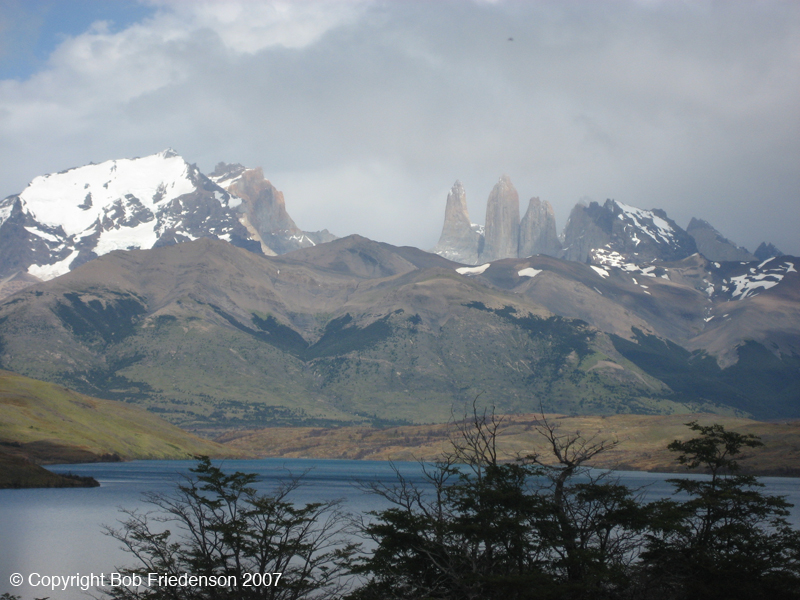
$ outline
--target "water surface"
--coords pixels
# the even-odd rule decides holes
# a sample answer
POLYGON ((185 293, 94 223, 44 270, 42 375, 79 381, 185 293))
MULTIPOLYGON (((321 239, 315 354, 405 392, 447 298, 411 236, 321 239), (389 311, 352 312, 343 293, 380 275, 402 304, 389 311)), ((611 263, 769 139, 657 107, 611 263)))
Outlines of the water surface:
MULTIPOLYGON (((26 579, 32 571, 42 574, 111 573, 120 566, 134 564, 130 556, 121 551, 119 542, 103 534, 104 526, 119 527, 120 509, 148 509, 142 498, 143 492, 170 492, 195 463, 191 461, 134 461, 123 463, 102 463, 75 465, 58 465, 47 468, 60 473, 72 472, 92 476, 100 482, 100 488, 0 490, 0 593, 9 592, 21 595, 24 600, 47 596, 54 600, 76 600, 88 597, 75 589, 64 592, 37 589, 24 585, 16 589, 9 584, 11 573, 21 573, 26 579)), ((387 503, 377 496, 365 493, 356 483, 382 482, 390 484, 396 480, 392 466, 387 462, 301 459, 264 459, 260 460, 230 460, 219 463, 226 472, 240 471, 259 474, 258 488, 268 492, 295 475, 303 475, 303 484, 289 497, 297 504, 342 498, 348 511, 360 513, 385 507, 387 503)), ((634 472, 618 472, 621 482, 633 488, 643 488, 646 501, 672 495, 672 489, 665 480, 675 475, 634 472)), ((791 518, 795 527, 800 527, 800 478, 761 478, 768 493, 785 496, 795 505, 791 518)), ((425 481, 418 463, 402 462, 394 464, 407 480, 421 484, 425 481)))

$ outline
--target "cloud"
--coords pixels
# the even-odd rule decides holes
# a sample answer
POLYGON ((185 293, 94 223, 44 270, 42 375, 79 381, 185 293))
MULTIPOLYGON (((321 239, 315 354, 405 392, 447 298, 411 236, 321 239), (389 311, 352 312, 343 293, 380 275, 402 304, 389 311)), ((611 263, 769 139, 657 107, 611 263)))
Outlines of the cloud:
POLYGON ((783 2, 612 2, 197 2, 157 0, 154 15, 115 32, 102 23, 59 44, 45 68, 23 81, 0 81, 0 159, 5 166, 5 193, 18 192, 34 175, 110 158, 148 154, 171 146, 208 171, 220 160, 259 166, 285 194, 288 210, 301 227, 345 234, 355 231, 380 240, 429 248, 437 241, 447 191, 457 177, 465 183, 473 222, 483 222, 486 196, 502 172, 512 177, 523 202, 534 195, 553 202, 560 227, 579 197, 613 198, 645 208, 662 207, 683 226, 694 215, 710 221, 727 236, 751 248, 768 238, 785 250, 800 254, 794 223, 800 223, 800 4, 783 2))
POLYGON ((164 9, 161 17, 173 31, 194 31, 208 29, 218 35, 225 47, 235 52, 252 54, 272 46, 282 46, 286 48, 302 48, 315 42, 329 30, 356 19, 364 4, 364 0, 351 0, 343 2, 293 2, 285 0, 272 2, 228 1, 211 0, 187 2, 183 0, 153 0, 152 4, 164 9))

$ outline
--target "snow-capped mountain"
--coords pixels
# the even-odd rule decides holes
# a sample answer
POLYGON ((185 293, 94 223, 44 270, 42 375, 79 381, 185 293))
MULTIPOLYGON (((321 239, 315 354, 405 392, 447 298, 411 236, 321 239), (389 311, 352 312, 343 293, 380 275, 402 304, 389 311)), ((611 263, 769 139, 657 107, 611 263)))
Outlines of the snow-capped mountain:
POLYGON ((698 252, 694 239, 673 221, 661 209, 644 210, 613 200, 608 200, 601 206, 594 201, 587 206, 576 205, 571 214, 564 231, 564 258, 584 262, 591 259, 592 251, 602 248, 606 252, 619 254, 629 263, 642 263, 656 260, 669 261, 682 259, 698 252))
POLYGON ((169 148, 161 153, 141 158, 105 161, 35 178, 20 194, 9 196, 0 202, 0 277, 32 276, 42 280, 52 279, 92 259, 114 250, 143 249, 173 244, 205 237, 225 240, 235 245, 266 254, 277 254, 314 244, 315 240, 333 238, 327 231, 308 235, 296 226, 286 212, 282 195, 265 179, 260 169, 249 169, 236 165, 236 177, 208 177, 169 148))

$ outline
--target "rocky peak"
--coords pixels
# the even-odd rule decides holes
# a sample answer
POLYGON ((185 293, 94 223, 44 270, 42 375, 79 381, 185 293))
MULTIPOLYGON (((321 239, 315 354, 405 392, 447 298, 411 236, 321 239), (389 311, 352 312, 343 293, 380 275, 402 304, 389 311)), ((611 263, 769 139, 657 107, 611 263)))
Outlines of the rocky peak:
POLYGON ((561 245, 558 239, 556 227, 554 211, 550 203, 546 201, 542 202, 537 196, 530 199, 528 208, 520 223, 519 232, 519 244, 518 257, 526 257, 538 254, 553 256, 559 256, 561 251, 561 245))
POLYGON ((517 257, 519 241, 519 196, 508 176, 503 175, 490 193, 487 204, 484 247, 479 260, 486 262, 504 258, 517 257))
POLYGON ((447 197, 444 223, 441 235, 434 252, 451 260, 467 264, 476 264, 482 245, 483 239, 476 226, 472 224, 468 212, 465 191, 461 182, 457 180, 453 186, 447 197))
POLYGON ((757 259, 762 261, 770 258, 784 255, 785 254, 771 243, 762 242, 756 250, 754 255, 757 259))
POLYGON ((230 184, 247 170, 243 165, 237 163, 235 164, 228 164, 220 161, 216 166, 214 171, 210 174, 209 178, 215 183, 224 187, 230 184))
POLYGON ((747 262, 755 260, 755 256, 743 247, 738 246, 733 242, 724 237, 712 226, 704 220, 692 218, 686 231, 695 241, 698 251, 710 261, 742 261, 747 262))
POLYGON ((610 199, 601 206, 594 201, 587 207, 579 205, 574 208, 565 229, 564 258, 584 262, 588 260, 593 249, 604 248, 621 255, 631 262, 642 263, 658 259, 667 261, 678 260, 689 256, 697 251, 694 239, 673 221, 661 209, 644 210, 610 199))
POLYGON ((603 247, 611 241, 613 216, 610 212, 606 211, 596 202, 591 202, 588 206, 578 203, 572 210, 565 226, 563 247, 563 258, 574 261, 585 262, 589 259, 590 253, 594 249, 603 247))
POLYGON ((158 156, 165 159, 170 158, 177 157, 181 158, 177 151, 176 151, 172 148, 170 147, 157 154, 157 156, 158 156))

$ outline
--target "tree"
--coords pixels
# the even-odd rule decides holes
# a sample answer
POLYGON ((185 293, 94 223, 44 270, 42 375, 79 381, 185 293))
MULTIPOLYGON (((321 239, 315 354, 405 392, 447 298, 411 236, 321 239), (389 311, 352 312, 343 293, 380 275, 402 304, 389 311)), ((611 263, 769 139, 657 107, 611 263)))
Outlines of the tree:
POLYGON ((561 584, 559 598, 614 598, 628 586, 632 563, 637 556, 641 540, 641 533, 646 526, 646 511, 640 504, 632 491, 607 472, 594 473, 587 466, 596 455, 616 446, 619 441, 582 436, 580 432, 568 433, 561 432, 557 421, 549 422, 543 413, 535 429, 545 441, 550 452, 544 455, 530 455, 526 459, 540 466, 542 472, 550 482, 547 500, 550 505, 546 519, 538 524, 547 548, 553 557, 551 568, 561 584))
POLYGON ((622 584, 631 548, 631 532, 638 528, 638 507, 629 490, 615 482, 589 478, 575 483, 572 478, 585 475, 585 463, 609 446, 607 442, 587 440, 579 435, 562 436, 542 415, 540 432, 547 438, 552 450, 551 461, 536 455, 509 462, 499 460, 496 443, 502 420, 489 411, 479 412, 474 404, 472 415, 456 425, 451 452, 432 468, 424 467, 428 484, 427 489, 412 485, 398 474, 397 484, 389 486, 371 485, 369 490, 392 502, 392 508, 372 513, 361 529, 374 541, 377 549, 358 564, 355 571, 367 577, 366 584, 351 597, 356 599, 457 599, 598 598, 611 597, 622 584))
POLYGON ((785 519, 789 505, 784 498, 766 495, 759 490, 764 486, 751 476, 741 474, 738 461, 743 449, 763 445, 757 437, 727 431, 720 425, 701 426, 696 421, 686 424, 700 436, 687 441, 674 441, 667 447, 678 454, 677 461, 690 469, 702 469, 708 477, 701 479, 669 479, 678 494, 689 498, 683 502, 664 500, 653 505, 652 523, 642 564, 644 586, 649 598, 714 600, 800 598, 800 535, 789 526, 785 519))
POLYGON ((301 482, 294 478, 271 494, 258 493, 253 487, 257 475, 238 472, 226 474, 206 457, 200 457, 190 476, 172 494, 152 493, 146 495, 146 501, 156 509, 150 512, 126 511, 127 517, 120 529, 107 528, 107 533, 122 542, 123 546, 138 560, 140 566, 128 570, 127 574, 142 577, 145 587, 116 587, 107 595, 118 600, 152 599, 193 600, 218 599, 254 599, 287 600, 339 598, 346 586, 344 566, 355 547, 345 538, 347 521, 336 502, 313 503, 298 507, 289 501, 289 496, 301 482), (207 577, 196 585, 164 585, 147 587, 149 573, 179 577, 184 574, 207 577), (165 527, 175 526, 175 532, 165 527))

